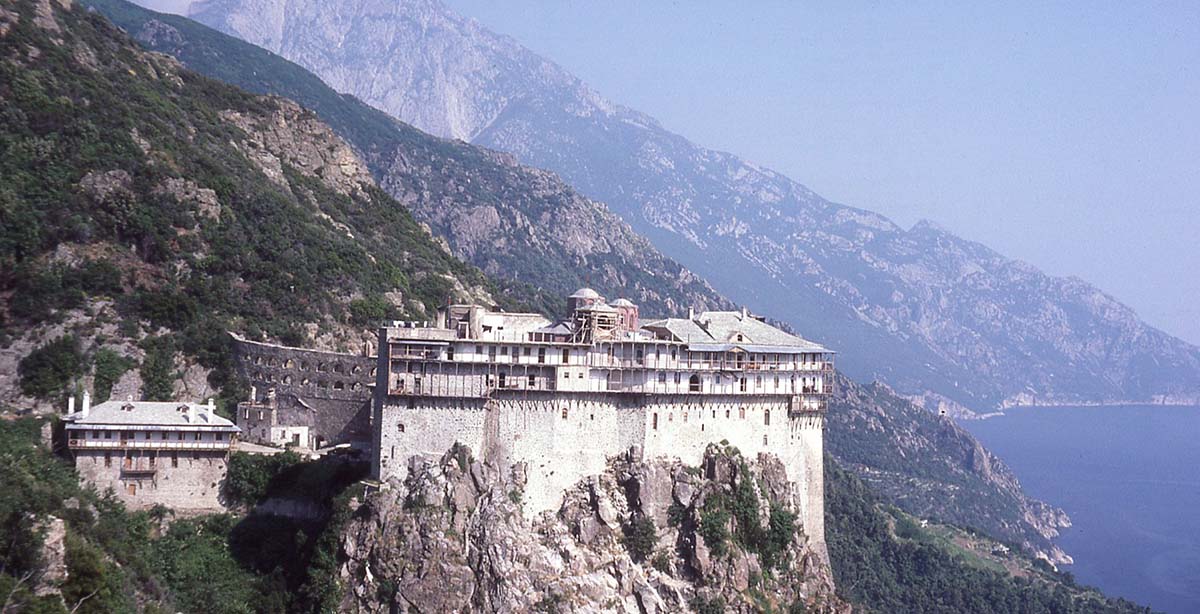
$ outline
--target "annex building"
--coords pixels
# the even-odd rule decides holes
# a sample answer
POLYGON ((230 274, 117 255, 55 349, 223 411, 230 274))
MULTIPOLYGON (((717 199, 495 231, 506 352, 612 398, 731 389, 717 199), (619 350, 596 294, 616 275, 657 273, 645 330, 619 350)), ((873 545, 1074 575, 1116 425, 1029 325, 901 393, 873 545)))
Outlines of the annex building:
POLYGON ((110 400, 91 407, 89 394, 84 393, 81 410, 75 412, 73 397, 64 420, 68 447, 81 478, 102 492, 111 488, 122 501, 133 508, 145 508, 159 503, 177 509, 213 510, 221 508, 219 497, 221 482, 225 477, 229 454, 236 445, 240 429, 228 420, 217 415, 211 401, 206 404, 170 402, 124 401, 110 400))

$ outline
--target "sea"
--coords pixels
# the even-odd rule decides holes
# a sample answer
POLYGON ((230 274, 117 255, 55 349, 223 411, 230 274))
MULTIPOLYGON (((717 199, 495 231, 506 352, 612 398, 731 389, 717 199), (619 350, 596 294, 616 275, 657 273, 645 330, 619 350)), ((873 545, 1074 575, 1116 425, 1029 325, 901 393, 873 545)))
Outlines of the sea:
POLYGON ((1028 494, 1067 511, 1074 524, 1056 541, 1076 562, 1067 567, 1079 583, 1097 586, 1109 595, 1120 596, 1169 614, 1200 614, 1200 406, 1131 406, 1085 407, 1021 407, 1006 410, 1004 415, 961 423, 1012 468, 1028 494))

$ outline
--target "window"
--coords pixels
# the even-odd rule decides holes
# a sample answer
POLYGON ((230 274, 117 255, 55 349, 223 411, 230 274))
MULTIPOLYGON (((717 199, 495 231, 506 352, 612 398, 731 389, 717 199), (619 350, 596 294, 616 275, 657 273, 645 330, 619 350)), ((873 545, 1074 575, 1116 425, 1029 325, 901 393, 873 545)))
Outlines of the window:
POLYGON ((568 409, 564 406, 561 410, 561 418, 565 420, 566 419, 568 418, 568 409))
POLYGON ((569 356, 570 354, 568 349, 563 349, 562 352, 562 363, 564 364, 568 364, 569 362, 569 356))
POLYGON ((406 429, 405 425, 402 423, 398 423, 397 428, 400 433, 404 433, 406 429))
POLYGON ((527 384, 529 388, 535 387, 536 383, 536 376, 534 375, 528 375, 528 380, 527 384))
POLYGON ((531 355, 531 348, 526 346, 523 350, 522 354, 527 357, 531 355))
POLYGON ((739 381, 739 391, 744 392, 746 392, 747 388, 747 385, 746 378, 742 377, 739 381))
POLYGON ((195 451, 194 453, 193 451, 193 460, 200 460, 201 456, 200 452, 199 451, 195 451))
POLYGON ((446 360, 453 361, 455 352, 453 345, 447 347, 446 360))
POLYGON ((762 376, 757 376, 756 379, 756 388, 762 388, 763 384, 763 380, 762 376))
POLYGON ((689 377, 689 392, 701 392, 701 381, 699 375, 694 374, 689 377))
POLYGON ((172 452, 171 455, 171 465, 174 469, 178 467, 178 452, 172 452))
POLYGON ((500 354, 503 356, 507 356, 509 352, 507 351, 509 350, 508 346, 502 346, 500 349, 500 354))
POLYGON ((482 345, 476 345, 475 353, 478 354, 483 354, 484 350, 482 345))
POLYGON ((644 350, 640 347, 636 349, 635 356, 637 362, 642 362, 644 358, 644 350))
POLYGON ((494 361, 496 360, 496 346, 488 346, 488 356, 489 360, 494 361))
POLYGON ((149 440, 151 439, 152 435, 152 433, 148 431, 144 432, 144 439, 149 440))
POLYGON ((675 373, 674 374, 674 383, 678 385, 679 384, 681 383, 681 374, 677 372, 675 373))
POLYGON ((197 433, 194 433, 194 441, 201 441, 201 436, 203 435, 199 432, 195 432, 197 433))
POLYGON ((739 407, 739 419, 745 419, 746 413, 745 407, 741 407, 740 409, 739 407))
POLYGON ((664 372, 659 372, 657 376, 658 383, 663 384, 667 383, 666 382, 666 373, 664 372))
POLYGON ((546 355, 546 348, 538 348, 537 363, 541 364, 545 363, 546 355))
POLYGON ((731 414, 729 409, 726 409, 725 416, 727 419, 731 417, 731 414))
POLYGON ((768 437, 769 436, 765 435, 763 437, 763 445, 766 446, 768 445, 768 437))
POLYGON ((214 436, 216 441, 223 441, 224 439, 224 433, 217 432, 214 436))
MULTIPOLYGON (((184 433, 182 432, 178 432, 177 435, 177 440, 179 441, 183 441, 184 439, 184 433)), ((261 417, 261 411, 260 413, 260 419, 261 417)))
POLYGON ((654 412, 652 419, 652 426, 653 430, 657 430, 658 428, 658 414, 654 412))
POLYGON ((151 455, 148 460, 149 466, 153 470, 156 466, 156 455, 151 455))
POLYGON ((110 452, 105 452, 104 457, 104 467, 112 467, 112 458, 110 452))
POLYGON ((506 373, 498 373, 498 388, 506 388, 506 373))
POLYGON ((770 424, 770 411, 769 409, 764 411, 764 424, 769 426, 770 424))

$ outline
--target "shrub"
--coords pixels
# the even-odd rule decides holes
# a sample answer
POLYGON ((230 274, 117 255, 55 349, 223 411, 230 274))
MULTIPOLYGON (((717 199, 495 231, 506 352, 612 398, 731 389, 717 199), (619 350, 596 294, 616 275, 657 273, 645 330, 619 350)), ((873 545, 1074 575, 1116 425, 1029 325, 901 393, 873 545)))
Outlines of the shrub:
POLYGON ((81 351, 78 339, 71 335, 65 335, 35 350, 20 361, 18 368, 21 389, 24 394, 33 397, 46 399, 57 393, 61 393, 67 389, 75 379, 83 375, 85 370, 85 357, 81 351))
POLYGON ((265 498, 271 481, 286 469, 301 462, 301 457, 294 452, 287 451, 274 455, 253 455, 242 452, 236 452, 230 456, 224 488, 224 493, 230 502, 251 505, 255 504, 265 498))
POLYGON ((638 516, 625 525, 623 543, 633 559, 639 562, 644 561, 653 551, 658 541, 656 528, 652 519, 644 516, 638 516))
POLYGON ((97 403, 106 401, 111 395, 111 390, 116 381, 135 364, 133 360, 123 356, 108 348, 102 348, 95 353, 94 359, 94 368, 93 391, 97 403))

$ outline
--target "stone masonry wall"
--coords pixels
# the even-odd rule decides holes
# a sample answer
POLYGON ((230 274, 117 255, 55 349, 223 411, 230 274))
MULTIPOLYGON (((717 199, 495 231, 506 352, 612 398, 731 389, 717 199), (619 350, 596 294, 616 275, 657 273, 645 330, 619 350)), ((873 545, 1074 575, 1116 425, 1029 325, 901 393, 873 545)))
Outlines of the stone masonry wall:
POLYGON ((365 446, 371 441, 371 388, 375 381, 376 357, 302 349, 250 341, 235 337, 235 354, 239 371, 256 389, 255 403, 264 403, 268 389, 275 389, 277 410, 276 426, 308 426, 308 441, 303 442, 306 447, 344 443, 353 443, 365 446))
MULTIPOLYGON (((110 465, 105 466, 105 453, 102 449, 76 452, 75 464, 81 478, 101 492, 111 488, 119 499, 132 509, 144 509, 160 504, 179 510, 200 511, 219 511, 224 509, 220 499, 220 492, 227 468, 227 455, 222 452, 202 451, 178 451, 177 466, 173 466, 171 452, 160 452, 156 460, 155 471, 152 476, 127 475, 123 468, 124 454, 121 450, 111 450, 110 465)), ((148 467, 148 453, 142 452, 134 461, 137 468, 148 467)))

